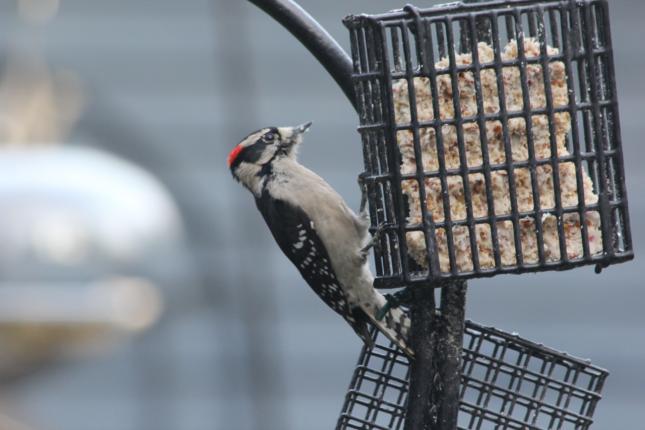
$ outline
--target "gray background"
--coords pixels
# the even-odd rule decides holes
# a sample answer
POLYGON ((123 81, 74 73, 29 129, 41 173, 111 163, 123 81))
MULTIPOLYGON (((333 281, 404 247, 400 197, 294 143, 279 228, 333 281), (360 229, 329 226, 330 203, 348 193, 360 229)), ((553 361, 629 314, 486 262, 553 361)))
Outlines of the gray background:
MULTIPOLYGON (((315 123, 302 148, 301 160, 335 186, 355 208, 360 200, 355 178, 362 165, 356 115, 330 77, 290 35, 253 6, 242 0, 113 0, 109 1, 63 0, 56 20, 35 30, 17 19, 14 2, 0 2, 0 51, 6 52, 36 38, 50 63, 77 71, 90 89, 90 104, 72 140, 101 146, 152 171, 174 195, 184 219, 193 271, 164 274, 170 293, 167 312, 156 328, 123 344, 106 357, 65 362, 0 389, 1 395, 11 414, 36 427, 51 430, 82 430, 331 429, 335 423, 360 345, 353 332, 312 294, 273 242, 249 194, 233 182, 225 165, 226 155, 240 138, 260 126, 297 124, 311 119, 315 123)), ((645 287, 638 257, 635 262, 609 268, 598 277, 590 267, 562 273, 502 277, 470 282, 467 316, 473 320, 498 327, 588 359, 611 371, 593 429, 645 429, 645 287)), ((610 4, 634 244, 638 247, 645 239, 645 173, 642 168, 644 125, 641 106, 645 96, 645 1, 615 0, 610 4)), ((301 0, 301 4, 347 48, 347 33, 339 20, 348 13, 385 11, 403 5, 393 1, 358 0, 342 1, 301 0)))

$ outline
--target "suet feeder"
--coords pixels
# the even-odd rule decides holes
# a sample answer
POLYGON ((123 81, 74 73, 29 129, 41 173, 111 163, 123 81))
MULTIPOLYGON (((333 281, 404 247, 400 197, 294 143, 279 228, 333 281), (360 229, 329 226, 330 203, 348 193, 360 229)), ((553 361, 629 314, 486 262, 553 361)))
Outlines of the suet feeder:
MULTIPOLYGON (((529 341, 516 335, 467 321, 465 326, 459 399, 458 430, 506 429, 521 430, 529 429, 554 430, 585 430, 589 428, 607 375, 606 371, 582 360, 529 341)), ((400 430, 404 428, 409 385, 410 367, 409 359, 383 336, 373 330, 374 348, 365 347, 361 352, 336 429, 341 430, 357 429, 400 430)))
POLYGON ((548 270, 561 270, 591 264, 599 268, 633 258, 628 214, 607 2, 603 0, 541 1, 509 0, 453 3, 422 10, 411 6, 384 14, 350 16, 344 20, 350 31, 354 69, 352 76, 356 93, 365 159, 363 179, 367 186, 373 225, 385 231, 382 246, 376 250, 378 286, 443 285, 440 281, 548 270))

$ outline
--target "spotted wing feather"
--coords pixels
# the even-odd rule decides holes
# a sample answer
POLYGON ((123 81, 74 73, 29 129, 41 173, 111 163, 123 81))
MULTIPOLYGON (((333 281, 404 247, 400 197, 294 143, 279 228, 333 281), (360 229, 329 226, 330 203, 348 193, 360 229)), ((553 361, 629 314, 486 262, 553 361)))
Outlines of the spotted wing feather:
POLYGON ((328 253, 315 229, 315 225, 303 211, 281 200, 274 199, 265 191, 260 198, 256 199, 256 203, 275 239, 282 251, 296 267, 304 279, 317 295, 331 308, 348 322, 359 336, 367 343, 371 342, 367 324, 368 319, 362 309, 350 306, 343 290, 333 270, 328 253))

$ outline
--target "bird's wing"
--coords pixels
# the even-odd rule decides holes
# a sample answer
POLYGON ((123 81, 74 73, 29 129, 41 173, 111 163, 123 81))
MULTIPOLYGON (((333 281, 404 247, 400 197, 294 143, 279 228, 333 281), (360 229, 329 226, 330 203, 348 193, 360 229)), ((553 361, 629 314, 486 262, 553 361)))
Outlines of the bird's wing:
POLYGON ((359 336, 367 343, 371 342, 366 323, 368 319, 360 307, 351 307, 348 302, 344 291, 334 273, 329 255, 322 241, 315 230, 315 225, 303 211, 282 200, 272 198, 267 192, 263 192, 260 198, 256 198, 256 203, 275 239, 282 251, 297 268, 305 280, 318 296, 331 308, 345 319, 359 336))

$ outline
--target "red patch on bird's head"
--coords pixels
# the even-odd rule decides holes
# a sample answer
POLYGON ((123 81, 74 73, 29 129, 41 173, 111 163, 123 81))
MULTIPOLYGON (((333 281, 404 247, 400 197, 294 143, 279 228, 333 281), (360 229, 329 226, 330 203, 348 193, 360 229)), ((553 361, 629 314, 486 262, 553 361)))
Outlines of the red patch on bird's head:
POLYGON ((227 164, 229 168, 231 167, 240 153, 244 148, 240 145, 237 145, 229 154, 227 158, 227 164))

